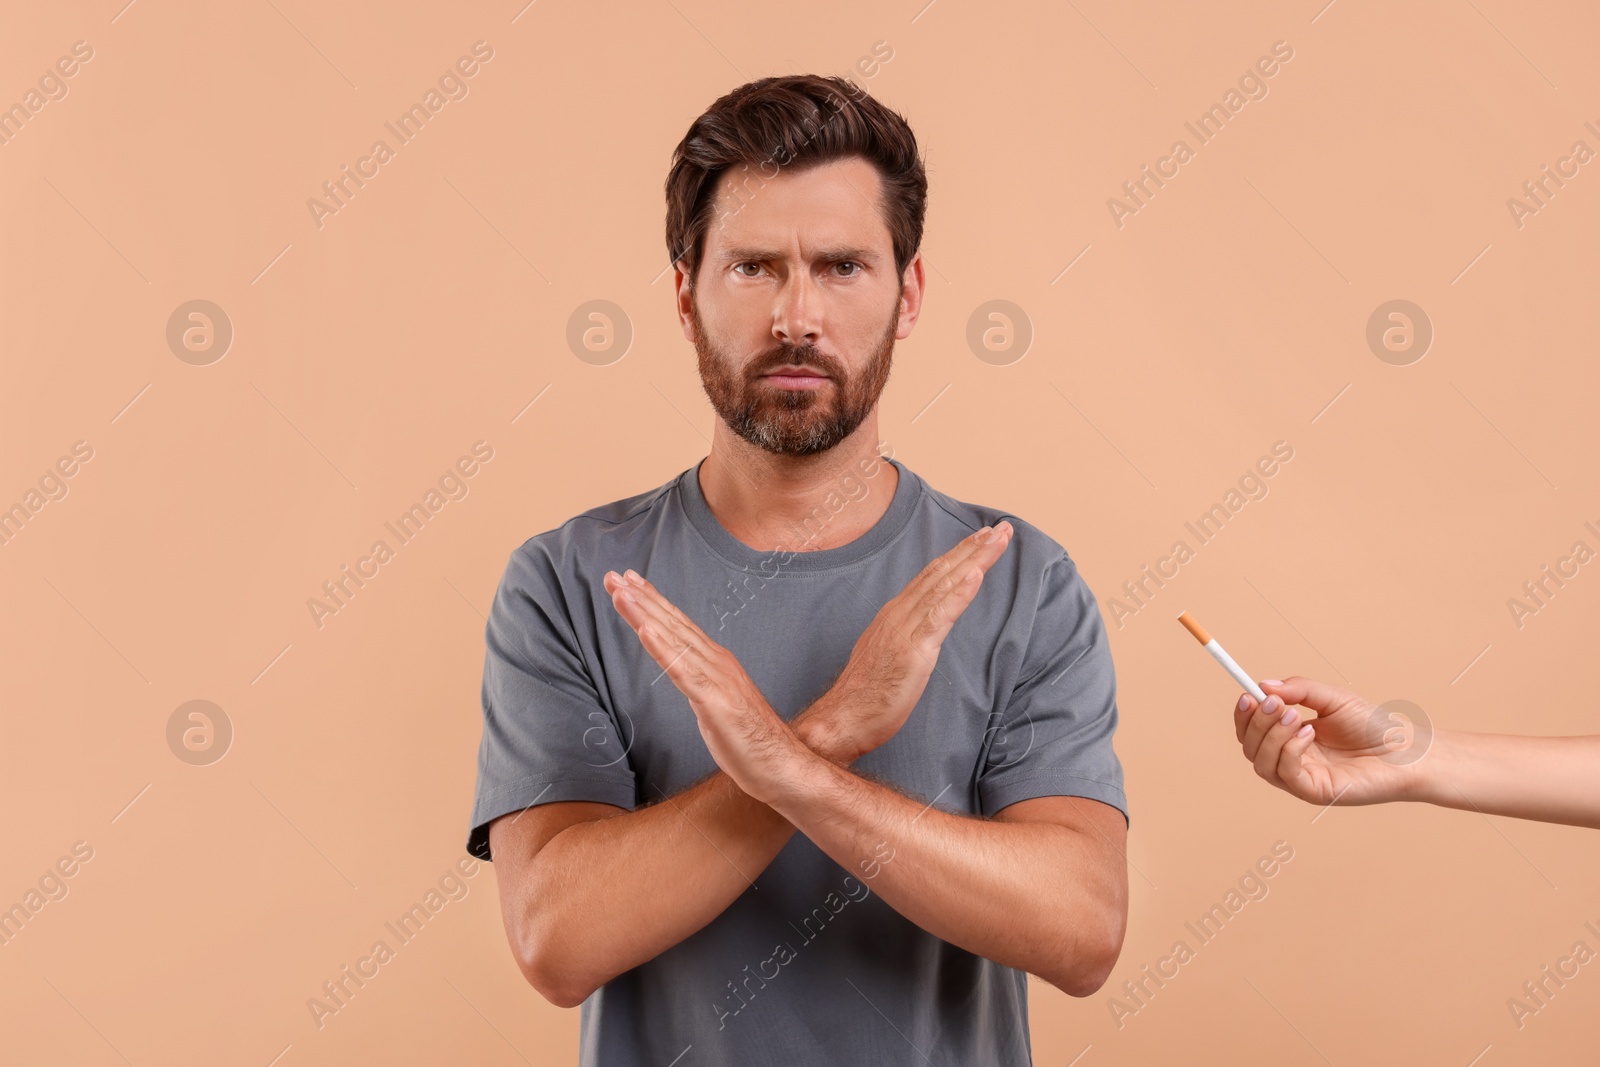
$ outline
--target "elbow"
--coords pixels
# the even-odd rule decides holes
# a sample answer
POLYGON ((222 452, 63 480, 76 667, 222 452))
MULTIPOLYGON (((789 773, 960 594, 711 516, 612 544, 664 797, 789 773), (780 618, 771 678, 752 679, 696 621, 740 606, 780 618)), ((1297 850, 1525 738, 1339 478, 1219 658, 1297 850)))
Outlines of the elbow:
POLYGON ((593 990, 586 992, 571 983, 564 985, 546 978, 536 979, 525 972, 525 976, 536 991, 554 1006, 565 1009, 579 1007, 593 990))
POLYGON ((595 986, 589 985, 574 973, 574 968, 561 959, 548 938, 531 934, 523 934, 514 945, 514 955, 521 973, 530 986, 551 1004, 561 1008, 579 1007, 594 990, 595 986))
POLYGON ((1050 979, 1052 984, 1074 998, 1085 998, 1097 993, 1107 982, 1119 958, 1124 938, 1125 918, 1120 921, 1114 919, 1098 930, 1099 937, 1085 938, 1080 930, 1074 939, 1075 949, 1062 970, 1057 972, 1059 977, 1050 979))
POLYGON ((1074 998, 1086 998, 1098 992, 1105 984, 1114 968, 1118 954, 1101 952, 1091 956, 1079 956, 1069 961, 1065 970, 1055 972, 1055 976, 1046 978, 1051 984, 1074 998))
POLYGON ((1091 959, 1080 959, 1073 961, 1074 969, 1052 983, 1072 997, 1079 998, 1086 998, 1098 992, 1108 980, 1117 959, 1117 955, 1104 955, 1091 959))
POLYGON ((526 981, 547 1001, 560 1008, 572 1008, 580 1006, 594 990, 573 979, 571 975, 538 956, 526 957, 519 956, 519 967, 526 981))
POLYGON ((588 994, 565 991, 553 988, 543 988, 536 986, 536 990, 548 1001, 559 1008, 567 1009, 579 1007, 587 998, 588 994))

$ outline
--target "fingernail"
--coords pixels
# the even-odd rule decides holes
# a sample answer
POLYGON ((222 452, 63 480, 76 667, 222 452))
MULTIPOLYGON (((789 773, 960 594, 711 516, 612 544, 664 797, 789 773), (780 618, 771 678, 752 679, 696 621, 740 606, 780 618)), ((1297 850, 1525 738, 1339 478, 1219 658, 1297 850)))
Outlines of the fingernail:
POLYGON ((630 567, 625 573, 626 578, 636 585, 643 585, 642 577, 630 567))
POLYGON ((1258 681, 1260 685, 1282 686, 1283 684, 1282 680, 1272 679, 1262 679, 1258 681))
POLYGON ((1297 732, 1296 737, 1305 737, 1313 733, 1313 727, 1311 723, 1307 721, 1297 732))
POLYGON ((1243 712, 1249 705, 1251 699, 1249 694, 1242 694, 1237 703, 1236 707, 1236 711, 1243 712))
POLYGON ((1260 713, 1266 715, 1273 715, 1277 713, 1277 709, 1282 706, 1281 701, 1274 695, 1269 695, 1266 701, 1262 702, 1259 709, 1260 713))
POLYGON ((976 538, 977 542, 981 544, 988 544, 992 537, 992 527, 985 526, 977 533, 976 538))
POLYGON ((634 603, 637 602, 637 597, 631 590, 625 589, 621 593, 622 599, 630 603, 634 603))
POLYGON ((1285 706, 1281 718, 1282 723, 1287 724, 1298 718, 1298 714, 1295 708, 1291 706, 1285 706))

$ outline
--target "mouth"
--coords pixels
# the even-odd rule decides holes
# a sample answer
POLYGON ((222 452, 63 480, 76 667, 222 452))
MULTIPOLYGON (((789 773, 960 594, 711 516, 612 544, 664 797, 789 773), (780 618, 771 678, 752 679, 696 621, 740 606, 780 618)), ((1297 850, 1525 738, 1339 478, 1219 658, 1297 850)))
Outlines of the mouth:
POLYGON ((783 388, 819 390, 831 378, 811 368, 791 365, 779 369, 762 376, 764 380, 783 388))

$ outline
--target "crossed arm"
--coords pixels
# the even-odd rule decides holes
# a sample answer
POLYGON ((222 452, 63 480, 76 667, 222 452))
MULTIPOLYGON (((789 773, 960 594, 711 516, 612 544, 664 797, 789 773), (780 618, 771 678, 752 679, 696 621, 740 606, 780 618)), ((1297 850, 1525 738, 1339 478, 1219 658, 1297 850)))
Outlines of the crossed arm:
POLYGON ((1081 797, 1051 796, 1020 800, 985 820, 943 812, 848 771, 827 739, 826 710, 835 697, 825 697, 793 720, 793 733, 812 754, 798 766, 800 789, 772 806, 750 797, 722 770, 686 790, 631 812, 603 803, 557 802, 503 816, 489 830, 507 932, 524 977, 552 1004, 573 1008, 609 979, 654 957, 706 925, 749 888, 798 828, 836 862, 862 879, 901 915, 936 936, 982 956, 1035 974, 1073 996, 1089 996, 1103 984, 1120 952, 1126 920, 1125 820, 1114 807, 1081 797))
POLYGON ((1047 796, 1012 803, 989 819, 950 814, 850 771, 851 763, 895 734, 920 696, 946 633, 976 594, 982 577, 1010 541, 1009 524, 1002 523, 989 538, 987 527, 933 562, 874 618, 833 689, 787 724, 777 716, 735 660, 641 577, 606 575, 606 587, 645 648, 686 695, 719 771, 686 790, 630 812, 602 803, 556 802, 500 817, 489 829, 507 935, 527 981, 557 1006, 574 1007, 607 980, 656 956, 708 924, 749 887, 798 829, 840 865, 864 878, 894 910, 937 937, 998 962, 1031 972, 1074 996, 1088 996, 1102 985, 1119 955, 1126 921, 1125 820, 1112 806, 1081 797, 1047 796))

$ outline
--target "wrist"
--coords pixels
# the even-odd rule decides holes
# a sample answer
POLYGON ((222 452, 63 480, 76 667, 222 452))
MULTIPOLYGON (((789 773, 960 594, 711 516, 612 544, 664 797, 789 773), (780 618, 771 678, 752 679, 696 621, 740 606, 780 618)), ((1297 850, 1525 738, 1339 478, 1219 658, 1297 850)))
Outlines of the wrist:
POLYGON ((792 727, 796 735, 812 752, 833 763, 846 767, 859 757, 859 753, 849 739, 836 726, 830 717, 817 709, 826 707, 819 703, 813 705, 794 720, 792 727))
POLYGON ((1444 731, 1434 730, 1426 740, 1427 748, 1413 760, 1396 769, 1400 772, 1394 799, 1406 801, 1440 804, 1448 788, 1447 781, 1448 770, 1445 766, 1451 746, 1444 731))
POLYGON ((735 779, 735 783, 750 796, 786 818, 788 805, 811 790, 810 782, 818 772, 834 768, 834 763, 806 742, 805 735, 817 727, 806 728, 803 724, 791 723, 788 730, 777 738, 776 750, 770 750, 760 764, 744 777, 735 779))
MULTIPOLYGON (((834 786, 841 778, 853 778, 852 772, 838 759, 830 758, 802 741, 798 733, 786 744, 787 754, 782 763, 782 770, 764 787, 764 795, 758 798, 797 829, 801 829, 836 802, 834 786)), ((829 725, 814 725, 808 728, 823 733, 829 725)))

